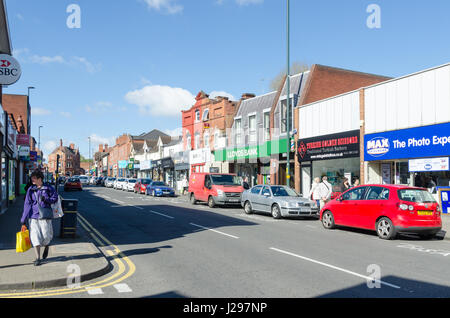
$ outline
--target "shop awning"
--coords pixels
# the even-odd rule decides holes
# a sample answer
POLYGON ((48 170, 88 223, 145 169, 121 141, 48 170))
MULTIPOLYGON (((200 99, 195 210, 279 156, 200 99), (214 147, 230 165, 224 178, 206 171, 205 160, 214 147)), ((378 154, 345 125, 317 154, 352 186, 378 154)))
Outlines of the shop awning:
POLYGON ((5 0, 0 0, 0 52, 1 54, 5 54, 12 55, 12 48, 8 23, 5 0))

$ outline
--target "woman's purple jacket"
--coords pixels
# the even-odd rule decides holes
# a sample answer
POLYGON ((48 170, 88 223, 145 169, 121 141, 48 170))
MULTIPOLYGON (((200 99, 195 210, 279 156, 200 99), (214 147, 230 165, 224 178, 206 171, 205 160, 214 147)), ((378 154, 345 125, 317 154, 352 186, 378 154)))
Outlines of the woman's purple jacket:
POLYGON ((49 207, 58 201, 58 194, 52 186, 45 184, 39 189, 34 185, 28 189, 25 200, 23 214, 21 220, 21 224, 25 224, 28 219, 39 219, 38 198, 39 196, 41 201, 40 206, 43 207, 49 207))

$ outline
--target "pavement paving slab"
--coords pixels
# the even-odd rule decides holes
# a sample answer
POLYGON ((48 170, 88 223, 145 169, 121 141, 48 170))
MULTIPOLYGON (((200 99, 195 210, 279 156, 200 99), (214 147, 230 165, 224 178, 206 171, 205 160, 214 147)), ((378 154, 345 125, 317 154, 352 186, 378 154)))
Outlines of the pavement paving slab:
POLYGON ((54 220, 53 224, 54 230, 54 237, 50 247, 47 259, 39 266, 34 266, 35 253, 33 248, 24 253, 16 253, 15 246, 16 232, 20 231, 20 219, 23 207, 23 197, 19 197, 8 209, 4 214, 0 215, 0 290, 4 291, 29 290, 67 286, 67 280, 72 272, 73 264, 79 267, 81 282, 97 278, 106 274, 112 270, 112 266, 109 261, 93 243, 87 232, 78 224, 76 238, 60 238, 60 219, 54 220))

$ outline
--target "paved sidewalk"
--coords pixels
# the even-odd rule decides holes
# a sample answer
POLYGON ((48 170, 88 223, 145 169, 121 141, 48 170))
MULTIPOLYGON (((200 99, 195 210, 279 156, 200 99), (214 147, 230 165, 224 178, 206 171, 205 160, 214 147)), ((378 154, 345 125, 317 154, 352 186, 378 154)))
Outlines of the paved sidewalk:
MULTIPOLYGON (((54 238, 51 244, 48 257, 40 266, 36 267, 32 264, 35 258, 34 248, 24 253, 16 253, 15 249, 16 241, 16 232, 20 231, 21 226, 20 221, 23 209, 24 198, 21 195, 14 204, 9 207, 8 211, 0 216, 0 290, 6 291, 23 290, 57 287, 62 287, 67 285, 67 279, 72 272, 68 272, 69 265, 74 264, 79 265, 81 276, 81 282, 99 277, 109 272, 112 268, 110 263, 95 245, 91 242, 90 237, 78 223, 76 238, 60 238, 60 220, 58 219, 53 221, 54 231, 54 238)), ((41 256, 42 258, 43 249, 41 249, 41 256)))

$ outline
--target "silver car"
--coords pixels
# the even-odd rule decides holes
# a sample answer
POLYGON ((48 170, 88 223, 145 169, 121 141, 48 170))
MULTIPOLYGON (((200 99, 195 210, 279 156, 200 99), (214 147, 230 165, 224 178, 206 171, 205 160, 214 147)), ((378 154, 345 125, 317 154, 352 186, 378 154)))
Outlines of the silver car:
POLYGON ((319 214, 319 209, 314 201, 301 196, 294 190, 286 186, 276 185, 258 185, 243 192, 241 199, 241 204, 246 214, 251 214, 256 211, 261 212, 270 213, 274 219, 291 216, 313 216, 317 217, 319 214))

